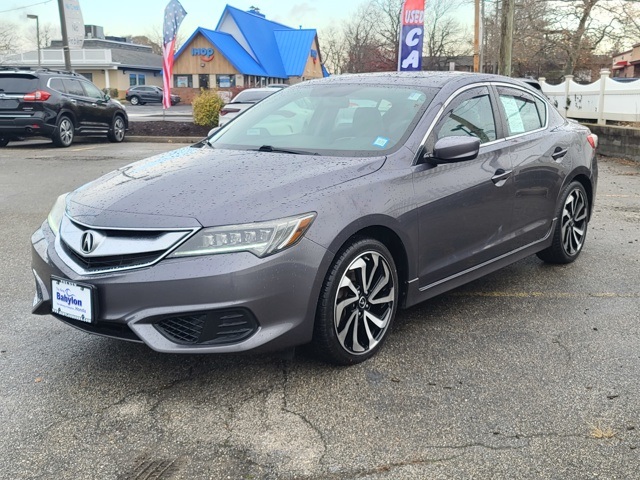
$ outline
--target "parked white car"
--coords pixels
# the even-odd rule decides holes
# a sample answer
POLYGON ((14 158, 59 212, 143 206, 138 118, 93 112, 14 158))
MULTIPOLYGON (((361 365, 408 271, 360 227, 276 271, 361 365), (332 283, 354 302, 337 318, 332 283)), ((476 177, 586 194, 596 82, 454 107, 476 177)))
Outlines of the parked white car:
POLYGON ((280 89, 274 88, 251 88, 243 90, 239 93, 227 104, 219 111, 219 126, 223 126, 241 113, 270 95, 271 95, 281 90, 280 89))

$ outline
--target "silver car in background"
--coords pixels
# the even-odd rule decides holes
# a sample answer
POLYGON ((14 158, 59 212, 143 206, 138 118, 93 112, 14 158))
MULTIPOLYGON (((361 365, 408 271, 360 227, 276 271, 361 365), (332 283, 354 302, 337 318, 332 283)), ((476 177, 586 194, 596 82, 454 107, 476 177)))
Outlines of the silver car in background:
POLYGON ((219 113, 219 126, 224 126, 244 111, 271 95, 282 89, 281 87, 266 87, 264 88, 252 88, 246 89, 240 92, 227 104, 223 106, 219 113))
POLYGON ((524 83, 506 77, 478 74, 417 72, 339 76, 295 85, 267 98, 200 143, 128 165, 59 197, 48 217, 32 237, 32 264, 36 289, 33 311, 91 333, 140 342, 160 352, 217 353, 283 349, 312 342, 320 357, 337 364, 356 364, 376 354, 387 338, 397 312, 533 254, 550 263, 571 264, 583 249, 597 187, 596 136, 583 126, 564 120, 541 94, 524 83))

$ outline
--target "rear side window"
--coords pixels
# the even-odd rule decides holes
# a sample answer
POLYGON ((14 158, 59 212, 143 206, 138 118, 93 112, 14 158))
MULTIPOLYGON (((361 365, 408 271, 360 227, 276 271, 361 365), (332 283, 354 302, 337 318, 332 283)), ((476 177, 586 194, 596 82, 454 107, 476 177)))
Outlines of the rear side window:
POLYGON ((526 133, 543 128, 546 124, 546 109, 544 103, 533 95, 520 90, 501 87, 498 89, 500 101, 499 103, 507 122, 508 134, 510 136, 526 133))
POLYGON ((81 84, 79 80, 73 79, 63 79, 64 86, 67 93, 72 95, 81 96, 85 96, 85 94, 81 84))
POLYGON ((38 78, 34 77, 31 75, 0 75, 0 93, 11 94, 23 94, 32 92, 38 89, 38 78))
POLYGON ((57 91, 62 93, 66 93, 66 92, 62 79, 58 78, 52 78, 49 84, 50 88, 57 91))

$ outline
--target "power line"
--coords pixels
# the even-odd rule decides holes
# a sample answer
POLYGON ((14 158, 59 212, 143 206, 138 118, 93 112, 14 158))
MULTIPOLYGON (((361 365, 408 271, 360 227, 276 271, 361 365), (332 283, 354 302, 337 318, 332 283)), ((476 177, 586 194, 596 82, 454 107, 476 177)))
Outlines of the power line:
POLYGON ((17 7, 12 9, 1 11, 0 12, 1 13, 5 13, 20 10, 32 7, 34 6, 46 4, 51 2, 53 0, 45 0, 45 1, 21 7, 17 7))

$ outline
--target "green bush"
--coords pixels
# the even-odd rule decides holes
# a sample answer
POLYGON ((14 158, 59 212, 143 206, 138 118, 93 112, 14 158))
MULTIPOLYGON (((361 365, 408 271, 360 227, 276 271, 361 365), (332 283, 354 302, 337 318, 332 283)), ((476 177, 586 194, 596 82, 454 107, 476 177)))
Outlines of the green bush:
POLYGON ((107 94, 112 98, 118 98, 119 94, 119 92, 117 88, 104 88, 102 89, 103 93, 107 94))
POLYGON ((219 113, 224 104, 224 102, 217 93, 217 90, 207 90, 201 89, 200 94, 192 101, 193 110, 194 124, 201 126, 214 127, 218 125, 219 113))

